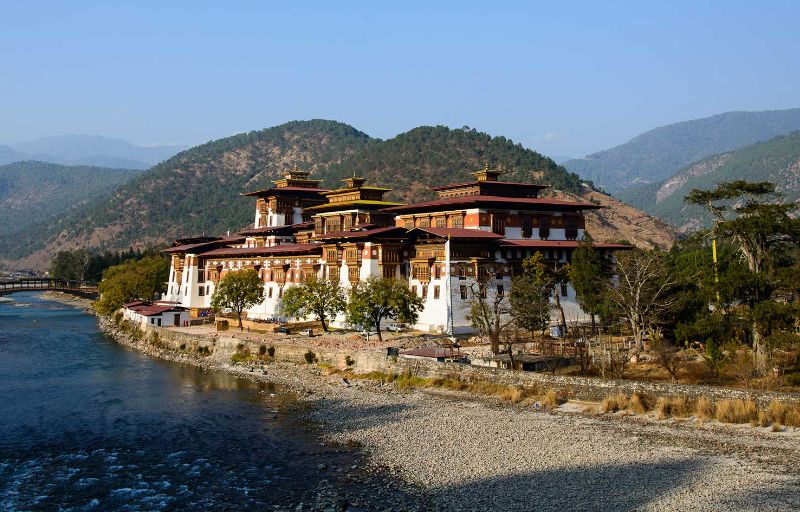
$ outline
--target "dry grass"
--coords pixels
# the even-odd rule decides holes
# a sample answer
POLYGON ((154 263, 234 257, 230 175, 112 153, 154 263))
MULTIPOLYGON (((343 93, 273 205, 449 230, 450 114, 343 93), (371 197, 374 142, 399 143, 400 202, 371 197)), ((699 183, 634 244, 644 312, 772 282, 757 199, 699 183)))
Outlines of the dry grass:
POLYGON ((626 395, 622 394, 617 394, 606 397, 601 404, 601 409, 603 413, 616 412, 624 410, 628 407, 628 399, 626 395))
POLYGON ((630 397, 629 404, 629 409, 633 412, 639 414, 644 414, 650 411, 652 408, 651 400, 646 397, 646 396, 639 393, 635 393, 630 397))
POLYGON ((691 416, 694 412, 693 404, 687 397, 683 396, 684 397, 662 397, 658 399, 655 406, 656 414, 659 419, 664 419, 670 417, 686 417, 691 416))
POLYGON ((695 411, 697 418, 703 421, 714 419, 716 415, 716 404, 707 398, 703 396, 698 399, 695 405, 695 411))
POLYGON ((717 420, 724 423, 749 423, 758 421, 759 413, 757 406, 752 400, 723 400, 717 404, 716 417, 717 420))
POLYGON ((768 407, 766 411, 767 420, 771 423, 776 424, 796 427, 800 427, 800 404, 787 405, 777 400, 773 400, 768 407))
POLYGON ((565 401, 559 396, 557 392, 553 390, 549 390, 540 397, 540 402, 542 406, 552 409, 557 407, 565 401))

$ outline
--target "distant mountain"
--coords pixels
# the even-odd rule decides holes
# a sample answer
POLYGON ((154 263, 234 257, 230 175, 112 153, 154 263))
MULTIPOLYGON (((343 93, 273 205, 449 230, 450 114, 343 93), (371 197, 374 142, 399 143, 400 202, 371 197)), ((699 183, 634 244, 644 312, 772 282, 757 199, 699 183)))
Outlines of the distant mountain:
MULTIPOLYGON (((296 164, 309 171, 327 187, 340 187, 342 179, 355 173, 368 179, 370 183, 394 188, 387 197, 408 202, 434 197, 431 186, 472 179, 469 173, 482 167, 486 161, 506 171, 504 179, 551 184, 565 194, 580 195, 597 194, 592 199, 604 204, 612 199, 584 187, 578 176, 568 172, 550 159, 502 137, 493 137, 477 131, 442 127, 419 127, 388 140, 375 139, 348 125, 333 120, 292 121, 269 129, 241 134, 207 143, 185 151, 141 174, 104 199, 93 201, 38 232, 28 242, 7 248, 2 256, 28 266, 45 266, 55 249, 67 247, 91 247, 101 249, 116 249, 160 245, 180 236, 203 234, 221 234, 246 228, 252 221, 253 201, 240 193, 270 186, 271 182, 296 164)), ((615 217, 605 211, 590 219, 590 227, 609 240, 625 238, 646 245, 670 245, 674 235, 669 228, 631 208, 629 214, 615 217)))
POLYGON ((751 112, 731 112, 700 119, 676 123, 651 130, 636 137, 624 144, 577 159, 564 162, 566 168, 612 193, 637 185, 662 181, 686 166, 703 158, 737 149, 800 129, 800 108, 786 110, 751 112))
POLYGON ((633 188, 622 192, 620 198, 661 218, 683 231, 689 231, 708 224, 710 220, 705 212, 698 207, 686 205, 683 200, 693 188, 710 189, 720 182, 741 179, 749 181, 769 181, 775 183, 784 200, 797 201, 800 197, 800 131, 733 151, 705 158, 686 167, 662 182, 633 188))
POLYGON ((56 223, 71 212, 75 212, 91 201, 108 197, 115 188, 131 179, 142 170, 115 169, 81 166, 70 166, 34 161, 23 161, 0 166, 0 254, 14 247, 24 246, 37 240, 42 234, 47 233, 50 225, 56 223))
POLYGON ((3 165, 17 161, 25 160, 29 156, 21 153, 8 146, 0 145, 0 165, 3 165))
POLYGON ((551 157, 556 163, 560 165, 570 160, 574 160, 576 158, 572 156, 560 155, 551 155, 551 157))
POLYGON ((37 160, 70 165, 85 165, 145 169, 165 160, 188 147, 180 145, 154 146, 138 146, 122 140, 93 135, 67 135, 63 136, 47 137, 24 142, 6 145, 19 154, 11 161, 28 160, 37 160))

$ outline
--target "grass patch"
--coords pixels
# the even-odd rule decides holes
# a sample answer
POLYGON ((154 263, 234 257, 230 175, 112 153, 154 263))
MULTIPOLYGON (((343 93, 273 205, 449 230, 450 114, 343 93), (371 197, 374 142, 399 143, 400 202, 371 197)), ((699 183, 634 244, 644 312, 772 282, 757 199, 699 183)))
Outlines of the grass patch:
POLYGON ((659 419, 663 419, 671 417, 688 417, 694 415, 694 404, 685 396, 679 397, 660 397, 657 401, 655 407, 656 414, 659 419))
POLYGON ((751 400, 723 400, 717 404, 716 413, 716 419, 721 422, 726 423, 743 423, 758 422, 759 411, 755 403, 751 400))
POLYGON ((716 417, 716 404, 707 398, 703 396, 698 399, 695 405, 695 413, 696 417, 702 421, 705 421, 713 419, 716 417))

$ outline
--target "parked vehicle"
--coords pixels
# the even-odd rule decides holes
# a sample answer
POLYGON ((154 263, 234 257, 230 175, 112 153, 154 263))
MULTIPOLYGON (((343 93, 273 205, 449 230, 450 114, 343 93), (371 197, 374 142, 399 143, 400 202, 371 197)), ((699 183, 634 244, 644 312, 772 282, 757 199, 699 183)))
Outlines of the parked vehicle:
POLYGON ((281 326, 281 327, 276 328, 274 332, 280 334, 290 334, 290 330, 286 327, 281 326))
POLYGON ((314 336, 313 329, 309 329, 311 328, 307 329, 304 329, 299 331, 298 334, 302 336, 312 337, 314 336))
POLYGON ((392 323, 387 326, 386 330, 388 331, 397 332, 401 332, 405 331, 407 327, 406 324, 402 323, 392 323))

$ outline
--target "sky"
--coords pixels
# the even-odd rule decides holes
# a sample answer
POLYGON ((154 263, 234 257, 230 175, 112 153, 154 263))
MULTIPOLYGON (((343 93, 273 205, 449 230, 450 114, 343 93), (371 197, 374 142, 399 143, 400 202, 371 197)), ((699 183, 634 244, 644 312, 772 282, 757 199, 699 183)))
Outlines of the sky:
POLYGON ((800 107, 800 1, 538 2, 457 1, 347 2, 202 2, 0 1, 0 143, 64 134, 96 134, 125 139, 138 144, 195 144, 296 119, 336 119, 374 136, 386 139, 420 125, 469 126, 494 135, 502 135, 551 156, 580 156, 622 143, 653 127, 734 110, 762 110, 800 107))

